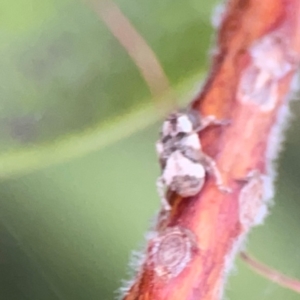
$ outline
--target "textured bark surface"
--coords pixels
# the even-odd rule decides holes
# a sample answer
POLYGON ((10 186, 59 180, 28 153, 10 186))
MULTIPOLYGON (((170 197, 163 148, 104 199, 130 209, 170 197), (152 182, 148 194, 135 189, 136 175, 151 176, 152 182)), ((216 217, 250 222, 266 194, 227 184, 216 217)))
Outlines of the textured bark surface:
POLYGON ((149 237, 144 259, 133 283, 123 299, 130 300, 221 300, 227 275, 244 238, 252 227, 262 222, 267 211, 268 201, 272 196, 272 182, 274 176, 271 163, 276 157, 281 138, 282 125, 285 120, 291 83, 297 70, 300 56, 300 2, 296 0, 233 0, 228 2, 221 21, 210 74, 202 91, 193 103, 193 107, 203 115, 213 115, 222 120, 230 120, 230 125, 210 127, 202 132, 199 137, 203 146, 203 151, 214 158, 226 184, 233 190, 230 194, 223 193, 216 187, 214 176, 208 176, 202 191, 194 197, 183 199, 172 193, 167 194, 172 207, 171 213, 161 212, 155 229, 149 237))

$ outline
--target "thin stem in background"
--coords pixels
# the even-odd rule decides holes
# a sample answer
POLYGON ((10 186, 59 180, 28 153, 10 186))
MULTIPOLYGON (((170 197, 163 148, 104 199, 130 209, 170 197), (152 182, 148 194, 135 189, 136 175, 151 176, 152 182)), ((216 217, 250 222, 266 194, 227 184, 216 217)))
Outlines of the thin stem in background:
POLYGON ((240 255, 241 259, 257 273, 271 281, 272 281, 283 287, 287 288, 294 291, 298 293, 300 293, 300 281, 296 279, 287 276, 268 266, 255 259, 254 257, 245 252, 241 252, 240 255))
MULTIPOLYGON (((154 100, 167 93, 170 94, 170 100, 169 105, 174 107, 176 103, 175 94, 172 90, 168 79, 159 61, 154 52, 128 19, 114 2, 109 0, 102 0, 97 3, 93 1, 93 7, 95 11, 111 32, 123 47, 134 62, 147 85, 152 95, 154 100)), ((161 102, 156 104, 160 106, 161 102)), ((169 106, 167 110, 171 110, 169 106)))

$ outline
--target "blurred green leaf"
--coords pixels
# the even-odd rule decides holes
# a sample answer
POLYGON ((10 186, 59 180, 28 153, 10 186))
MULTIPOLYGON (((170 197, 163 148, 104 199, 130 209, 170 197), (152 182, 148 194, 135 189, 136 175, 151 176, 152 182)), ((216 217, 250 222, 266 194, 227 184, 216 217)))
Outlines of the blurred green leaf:
MULTIPOLYGON (((150 104, 141 108, 137 107, 132 111, 123 116, 116 117, 109 121, 103 120, 98 126, 84 130, 76 134, 70 134, 50 142, 39 145, 28 147, 24 147, 20 150, 12 151, 4 151, 0 156, 0 176, 4 178, 22 174, 54 164, 64 162, 100 149, 143 129, 157 121, 162 115, 158 113, 156 105, 150 104)), ((198 75, 184 83, 184 88, 179 92, 188 94, 192 85, 202 77, 198 75)), ((161 103, 166 100, 160 99, 161 103)))
MULTIPOLYGON (((156 111, 148 89, 130 58, 91 8, 78 0, 2 0, 0 7, 0 178, 9 178, 0 182, 0 298, 40 300, 57 299, 111 299, 125 272, 129 253, 148 225, 148 219, 158 203, 154 182, 158 170, 154 150, 154 141, 158 133, 158 126, 145 132, 146 127, 152 124, 161 117, 162 112, 156 111), (29 175, 12 177, 35 170, 40 170, 29 175), (53 164, 67 161, 71 161, 57 166, 53 164), (132 135, 139 130, 144 130, 138 135, 132 135), (77 160, 71 160, 79 156, 83 156, 77 160)), ((122 1, 117 3, 157 54, 180 98, 190 100, 202 77, 202 72, 207 65, 207 49, 210 39, 209 12, 213 3, 190 1, 122 1)))
MULTIPOLYGON (((6 13, 6 19, 2 21, 2 30, 10 34, 0 36, 0 63, 2 67, 0 71, 1 106, 0 111, 0 176, 5 177, 26 172, 79 156, 98 149, 143 128, 157 120, 159 116, 153 107, 153 102, 145 85, 136 68, 120 45, 112 36, 93 11, 80 1, 30 1, 23 10, 24 3, 3 2, 0 6, 6 13), (22 13, 16 24, 9 15, 22 13)), ((168 67, 176 75, 172 68, 190 70, 184 73, 184 81, 178 81, 181 90, 187 91, 195 75, 202 67, 195 68, 195 64, 191 59, 191 53, 197 47, 189 47, 185 41, 171 56, 166 52, 168 60, 172 59, 172 66, 168 67), (188 51, 186 58, 174 65, 174 55, 182 55, 183 51, 188 51)), ((152 8, 152 13, 158 12, 162 15, 167 9, 167 5, 157 6, 145 2, 138 5, 143 9, 152 8)), ((153 44, 164 49, 168 41, 158 35, 153 37, 153 44)), ((179 25, 173 20, 174 27, 165 27, 164 34, 176 41, 174 28, 179 25)), ((185 23, 190 24, 187 18, 180 21, 182 33, 188 30, 190 37, 197 31, 183 25, 185 23)), ((138 23, 142 24, 139 13, 135 17, 138 23)), ((137 3, 132 2, 133 13, 137 3)), ((173 22, 164 20, 169 25, 173 22)), ((176 6, 180 7, 178 0, 176 6)), ((176 35, 180 38, 179 31, 176 35)))

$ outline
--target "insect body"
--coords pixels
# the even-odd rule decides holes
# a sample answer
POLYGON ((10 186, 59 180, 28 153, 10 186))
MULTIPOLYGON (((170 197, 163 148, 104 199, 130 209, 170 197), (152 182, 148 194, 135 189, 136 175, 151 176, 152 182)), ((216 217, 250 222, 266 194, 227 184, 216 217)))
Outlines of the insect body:
POLYGON ((165 209, 169 210, 170 206, 165 196, 165 188, 168 188, 183 197, 195 196, 201 189, 205 181, 206 171, 215 176, 217 185, 222 191, 230 191, 223 184, 221 175, 214 160, 202 151, 201 143, 197 133, 210 125, 225 125, 224 121, 217 121, 212 115, 201 119, 196 111, 191 110, 187 112, 177 112, 173 113, 164 121, 159 139, 156 145, 156 149, 158 154, 162 170, 162 174, 157 181, 157 185, 158 191, 165 209))

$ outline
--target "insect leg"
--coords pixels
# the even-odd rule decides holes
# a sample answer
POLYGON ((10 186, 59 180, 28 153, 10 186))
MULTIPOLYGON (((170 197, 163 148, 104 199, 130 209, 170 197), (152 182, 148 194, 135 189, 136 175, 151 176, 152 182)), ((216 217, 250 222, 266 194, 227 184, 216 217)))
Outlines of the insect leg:
POLYGON ((163 205, 164 210, 168 211, 171 210, 171 207, 168 201, 165 196, 165 186, 164 181, 161 175, 157 180, 156 183, 158 193, 161 200, 162 205, 163 205))
POLYGON ((216 183, 217 186, 219 190, 226 193, 230 193, 232 192, 231 188, 230 188, 225 185, 224 184, 221 173, 220 172, 218 168, 214 159, 207 155, 203 153, 202 154, 201 161, 203 164, 206 170, 215 177, 216 183))
POLYGON ((213 115, 209 115, 205 117, 201 117, 201 124, 194 130, 197 132, 198 132, 204 129, 209 126, 213 125, 217 125, 222 126, 230 124, 230 121, 228 120, 219 120, 213 115))

